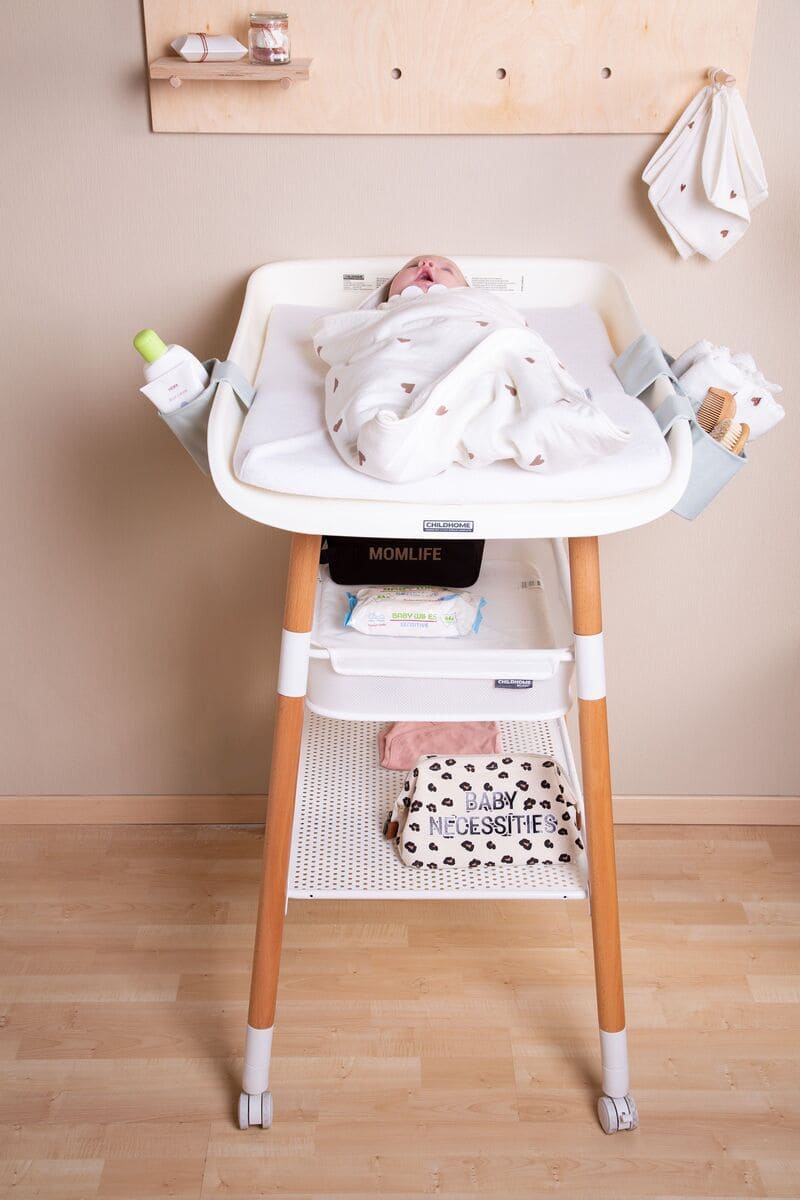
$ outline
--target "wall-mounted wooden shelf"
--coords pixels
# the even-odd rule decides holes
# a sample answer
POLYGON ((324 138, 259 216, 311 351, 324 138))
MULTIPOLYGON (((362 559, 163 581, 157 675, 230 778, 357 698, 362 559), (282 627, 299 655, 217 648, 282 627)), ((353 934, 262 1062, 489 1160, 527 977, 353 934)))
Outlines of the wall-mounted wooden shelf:
POLYGON ((228 33, 246 45, 248 36, 247 7, 239 0, 143 0, 153 131, 205 133, 499 135, 586 133, 665 133, 706 80, 707 67, 723 63, 746 95, 758 0, 446 0, 292 0, 289 22, 292 46, 297 54, 313 54, 313 71, 305 86, 285 90, 304 60, 294 60, 280 87, 252 87, 251 82, 285 68, 257 68, 248 64, 186 64, 166 56, 173 39, 185 30, 228 33), (217 71, 225 87, 195 82, 214 78, 217 71), (163 79, 186 80, 188 86, 168 87, 163 79))
POLYGON ((172 87, 179 87, 183 81, 226 81, 273 82, 286 89, 299 80, 308 80, 312 59, 296 59, 287 64, 275 65, 252 64, 245 60, 230 62, 188 62, 176 56, 159 58, 150 63, 149 73, 152 79, 168 80, 172 87))

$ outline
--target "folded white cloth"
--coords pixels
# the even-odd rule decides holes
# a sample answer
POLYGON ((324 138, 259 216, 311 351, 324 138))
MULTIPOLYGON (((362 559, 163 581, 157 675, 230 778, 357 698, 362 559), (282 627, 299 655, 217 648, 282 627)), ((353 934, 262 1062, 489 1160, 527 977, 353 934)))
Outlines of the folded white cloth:
POLYGON ((726 346, 716 346, 703 339, 687 349, 673 364, 673 371, 687 394, 697 406, 701 403, 710 387, 722 388, 734 394, 736 405, 735 421, 747 423, 750 429, 749 441, 754 440, 770 430, 784 418, 785 410, 774 398, 783 391, 780 386, 766 380, 749 353, 732 353, 726 346))
POLYGON ((511 458, 525 470, 546 473, 572 469, 621 448, 631 437, 590 401, 539 333, 528 327, 523 315, 497 295, 465 287, 396 298, 373 309, 349 310, 324 317, 311 329, 316 353, 330 366, 325 387, 325 421, 337 452, 355 470, 390 482, 402 483, 431 478, 455 463, 472 468, 511 458))
POLYGON ((751 211, 768 196, 767 183, 761 158, 743 101, 734 86, 716 86, 705 87, 690 103, 671 132, 646 166, 641 179, 649 185, 649 199, 681 257, 687 258, 697 252, 715 262, 738 242, 749 226, 751 211))

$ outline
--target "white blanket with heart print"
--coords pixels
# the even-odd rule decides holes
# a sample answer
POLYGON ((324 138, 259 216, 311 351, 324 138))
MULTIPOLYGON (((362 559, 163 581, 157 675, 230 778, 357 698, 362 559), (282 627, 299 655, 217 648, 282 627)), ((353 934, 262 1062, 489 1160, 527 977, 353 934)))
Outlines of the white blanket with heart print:
POLYGON ((311 329, 316 352, 330 367, 325 382, 325 417, 328 430, 340 457, 356 470, 389 482, 405 483, 433 477, 455 463, 471 469, 509 458, 528 471, 554 472, 575 468, 621 448, 631 436, 592 403, 540 335, 528 327, 523 316, 498 296, 466 287, 409 298, 395 298, 375 309, 360 309, 325 316, 311 329))

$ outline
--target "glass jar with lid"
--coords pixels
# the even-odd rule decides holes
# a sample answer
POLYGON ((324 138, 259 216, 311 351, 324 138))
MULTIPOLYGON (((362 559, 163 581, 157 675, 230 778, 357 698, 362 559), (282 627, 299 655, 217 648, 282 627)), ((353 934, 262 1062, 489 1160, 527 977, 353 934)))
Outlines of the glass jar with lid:
POLYGON ((251 12, 248 37, 249 51, 249 61, 254 64, 263 65, 276 65, 289 63, 291 59, 288 14, 279 12, 251 12))

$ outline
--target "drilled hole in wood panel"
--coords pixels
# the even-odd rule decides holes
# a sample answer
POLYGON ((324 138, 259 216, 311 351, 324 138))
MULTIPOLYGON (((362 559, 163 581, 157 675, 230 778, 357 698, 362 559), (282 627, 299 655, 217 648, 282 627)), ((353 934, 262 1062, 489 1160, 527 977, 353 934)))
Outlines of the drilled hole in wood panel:
POLYGON ((501 67, 496 70, 496 77, 500 80, 505 79, 507 75, 507 70, 501 67))
POLYGON ((402 76, 402 70, 396 67, 391 70, 391 77, 396 80, 400 79, 402 76))
POLYGON ((603 67, 600 72, 602 79, 607 79, 611 77, 612 73, 611 68, 607 67, 603 67))

